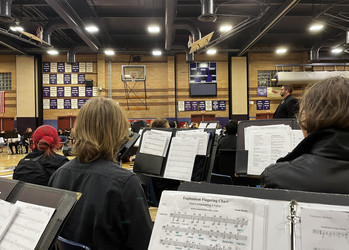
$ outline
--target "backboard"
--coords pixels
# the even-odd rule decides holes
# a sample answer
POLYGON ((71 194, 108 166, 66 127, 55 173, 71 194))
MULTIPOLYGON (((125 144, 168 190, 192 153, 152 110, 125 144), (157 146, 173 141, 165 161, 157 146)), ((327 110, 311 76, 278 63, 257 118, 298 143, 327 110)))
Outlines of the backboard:
POLYGON ((146 78, 145 65, 122 65, 122 81, 145 81, 146 78))

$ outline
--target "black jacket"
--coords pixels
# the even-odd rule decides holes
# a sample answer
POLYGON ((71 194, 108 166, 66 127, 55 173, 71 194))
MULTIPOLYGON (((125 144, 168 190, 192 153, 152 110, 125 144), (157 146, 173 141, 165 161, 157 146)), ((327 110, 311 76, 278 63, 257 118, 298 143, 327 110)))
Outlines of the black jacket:
POLYGON ((34 148, 34 151, 25 156, 18 164, 15 168, 13 175, 13 179, 35 184, 47 186, 49 180, 52 174, 60 167, 70 160, 66 157, 58 154, 54 152, 48 155, 43 155, 45 152, 34 148), (40 156, 41 154, 42 156, 38 162, 40 166, 25 161, 25 159, 31 159, 40 156))
POLYGON ((282 101, 276 110, 274 114, 273 118, 295 118, 295 115, 298 113, 299 109, 298 99, 297 99, 291 95, 289 95, 282 101))
POLYGON ((75 158, 55 172, 50 179, 49 186, 83 193, 82 196, 71 213, 62 231, 61 235, 66 238, 87 245, 95 250, 123 249, 127 250, 132 249, 138 250, 147 249, 151 234, 153 224, 150 217, 146 199, 138 177, 130 171, 123 169, 113 162, 102 159, 97 160, 91 163, 81 163, 75 158))
POLYGON ((276 188, 329 193, 340 193, 349 194, 349 132, 335 130, 333 129, 326 129, 311 134, 302 141, 293 151, 283 158, 279 159, 276 164, 271 165, 265 169, 261 176, 261 186, 268 188, 276 188))
POLYGON ((236 150, 237 140, 237 139, 236 135, 231 135, 227 134, 219 140, 218 145, 218 149, 227 149, 236 150))

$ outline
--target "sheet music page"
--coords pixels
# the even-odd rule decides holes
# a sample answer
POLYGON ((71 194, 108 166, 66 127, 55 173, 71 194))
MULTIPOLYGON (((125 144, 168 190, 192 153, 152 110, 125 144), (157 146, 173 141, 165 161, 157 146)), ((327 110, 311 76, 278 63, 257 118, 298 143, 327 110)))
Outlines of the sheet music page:
POLYGON ((261 240, 264 236, 264 214, 265 206, 264 204, 249 198, 212 194, 190 192, 168 191, 163 191, 148 250, 153 250, 166 249, 171 250, 184 249, 189 250, 200 249, 204 250, 215 249, 263 250, 263 245, 261 240), (256 242, 252 239, 256 235, 256 242), (258 220, 253 219, 258 216, 258 220))
POLYGON ((198 149, 199 139, 188 138, 174 137, 172 140, 167 160, 164 174, 164 178, 166 178, 186 181, 190 181, 191 179, 193 169, 195 160, 195 156, 197 155, 198 149))
POLYGON ((260 175, 264 170, 268 166, 276 162, 276 160, 284 156, 289 153, 292 147, 291 144, 291 128, 287 125, 272 125, 270 126, 252 126, 245 129, 245 149, 248 150, 248 164, 247 173, 251 175, 260 175))
POLYGON ((208 128, 215 129, 217 127, 217 123, 215 122, 211 122, 207 125, 206 129, 207 128, 210 129, 208 128))
POLYGON ((322 250, 340 250, 349 249, 349 208, 347 207, 323 205, 317 206, 312 205, 308 206, 300 206, 300 214, 301 222, 297 225, 300 225, 298 233, 300 233, 297 239, 300 238, 301 248, 303 250, 311 249, 322 250))
POLYGON ((200 140, 199 141, 198 150, 197 154, 200 155, 206 155, 208 143, 209 141, 209 133, 205 132, 194 131, 190 130, 186 130, 182 131, 177 131, 176 133, 176 137, 188 138, 192 138, 200 140))
POLYGON ((137 140, 134 145, 135 147, 139 147, 140 141, 142 136, 143 130, 142 128, 141 128, 138 133, 139 134, 139 138, 137 140))
POLYGON ((197 128, 201 129, 205 129, 208 123, 204 122, 200 122, 199 127, 197 128))
POLYGON ((292 150, 304 139, 304 135, 302 131, 303 130, 293 130, 291 131, 292 141, 292 150))
POLYGON ((55 209, 23 202, 17 201, 15 205, 19 208, 19 212, 8 229, 0 243, 0 249, 3 250, 23 250, 34 249, 52 216, 55 210, 55 209))
POLYGON ((167 131, 155 130, 149 130, 143 132, 143 137, 141 146, 140 151, 140 153, 155 155, 165 157, 171 138, 172 132, 167 131))
POLYGON ((3 200, 0 200, 0 242, 6 231, 17 214, 18 210, 18 207, 14 204, 7 202, 3 200))

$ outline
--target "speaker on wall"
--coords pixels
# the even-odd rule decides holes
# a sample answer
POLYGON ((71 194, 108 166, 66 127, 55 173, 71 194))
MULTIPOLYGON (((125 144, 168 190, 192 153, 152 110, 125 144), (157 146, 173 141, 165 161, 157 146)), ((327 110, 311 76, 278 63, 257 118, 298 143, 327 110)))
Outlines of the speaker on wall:
POLYGON ((85 83, 86 87, 93 87, 93 80, 86 80, 85 83))

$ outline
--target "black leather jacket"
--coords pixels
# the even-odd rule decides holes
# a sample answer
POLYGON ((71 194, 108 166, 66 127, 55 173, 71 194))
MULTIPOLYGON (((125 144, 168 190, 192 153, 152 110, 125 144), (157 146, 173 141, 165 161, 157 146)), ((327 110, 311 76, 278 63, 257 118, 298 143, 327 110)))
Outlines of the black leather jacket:
POLYGON ((268 188, 276 188, 317 192, 349 194, 349 132, 330 129, 326 129, 311 134, 302 141, 293 151, 283 158, 279 159, 276 164, 269 165, 261 175, 261 186, 268 188))

